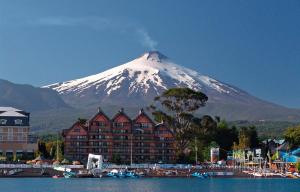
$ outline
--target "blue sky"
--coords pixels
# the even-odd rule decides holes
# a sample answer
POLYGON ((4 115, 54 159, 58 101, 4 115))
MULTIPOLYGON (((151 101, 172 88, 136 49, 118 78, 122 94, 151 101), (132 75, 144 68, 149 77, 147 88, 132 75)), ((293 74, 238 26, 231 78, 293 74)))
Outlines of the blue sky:
POLYGON ((116 0, 103 1, 99 0, 25 0, 0 0, 0 78, 5 79, 18 83, 24 83, 39 86, 72 79, 94 74, 126 62, 140 55, 144 52, 153 49, 159 50, 177 63, 193 69, 222 81, 236 86, 260 98, 289 107, 300 108, 300 0, 279 1, 273 0, 230 0, 226 1, 209 0, 205 1, 197 0, 180 1, 170 0, 132 0, 128 1, 116 0))

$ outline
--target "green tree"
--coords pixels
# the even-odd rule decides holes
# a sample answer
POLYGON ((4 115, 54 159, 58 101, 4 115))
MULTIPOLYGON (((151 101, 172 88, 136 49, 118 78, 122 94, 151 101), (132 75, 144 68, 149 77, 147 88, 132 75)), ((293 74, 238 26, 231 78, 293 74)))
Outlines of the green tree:
POLYGON ((161 122, 163 121, 170 130, 174 137, 176 141, 176 147, 178 154, 180 158, 184 156, 184 152, 187 148, 190 141, 195 137, 194 132, 195 126, 192 125, 194 120, 193 113, 206 104, 208 98, 205 94, 193 90, 188 88, 173 88, 164 92, 159 96, 155 98, 155 104, 150 106, 149 108, 154 113, 152 113, 156 121, 161 122))
POLYGON ((83 125, 86 124, 87 120, 88 119, 82 118, 78 118, 78 122, 83 125))
POLYGON ((236 142, 234 146, 235 150, 244 150, 248 148, 255 148, 259 146, 259 141, 256 129, 254 126, 247 127, 245 126, 240 128, 239 132, 238 145, 236 142))
POLYGON ((232 149, 234 142, 238 142, 238 132, 235 126, 233 126, 230 128, 225 120, 223 120, 218 123, 217 131, 216 129, 216 134, 214 139, 220 147, 221 148, 220 153, 220 159, 226 159, 227 157, 227 152, 231 150, 233 150, 232 149))
POLYGON ((299 173, 300 170, 300 162, 297 162, 296 164, 296 168, 299 173))
POLYGON ((44 157, 44 158, 48 158, 50 156, 46 148, 46 143, 43 141, 39 141, 38 144, 38 150, 37 154, 38 154, 44 157))
POLYGON ((113 154, 112 157, 111 162, 116 164, 119 165, 122 163, 120 155, 116 154, 113 154))
POLYGON ((213 118, 210 116, 206 115, 201 118, 197 118, 197 117, 193 118, 191 125, 192 127, 192 134, 193 136, 191 138, 189 147, 191 151, 189 159, 190 159, 190 162, 194 163, 195 161, 196 151, 197 149, 197 160, 200 161, 209 160, 206 158, 208 158, 210 151, 210 145, 215 142, 217 146, 218 144, 214 141, 216 141, 215 135, 216 135, 218 119, 217 118, 213 118))
POLYGON ((216 148, 220 146, 216 143, 218 142, 212 141, 207 145, 205 146, 204 147, 202 151, 203 161, 210 161, 211 155, 210 157, 211 149, 212 148, 216 148))
POLYGON ((292 148, 295 147, 296 147, 300 146, 300 125, 293 127, 287 129, 284 133, 284 137, 289 143, 292 148))
POLYGON ((217 129, 217 121, 210 116, 206 115, 205 115, 201 118, 200 122, 200 126, 197 128, 198 132, 198 137, 203 138, 200 140, 203 140, 205 144, 208 144, 212 142, 213 141, 215 141, 215 137, 217 129))
POLYGON ((52 141, 46 142, 46 149, 48 154, 49 154, 48 158, 53 159, 59 160, 59 161, 63 160, 63 156, 64 146, 63 141, 59 140, 57 141, 52 141))
POLYGON ((248 130, 248 135, 250 139, 250 148, 257 148, 259 145, 259 140, 257 132, 256 127, 252 126, 250 126, 248 130))

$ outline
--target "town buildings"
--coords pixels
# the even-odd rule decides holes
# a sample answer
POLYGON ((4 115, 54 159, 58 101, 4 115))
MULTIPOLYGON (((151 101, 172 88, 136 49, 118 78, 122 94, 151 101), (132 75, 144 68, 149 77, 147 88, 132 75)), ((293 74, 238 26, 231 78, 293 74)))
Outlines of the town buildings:
POLYGON ((64 143, 65 143, 64 152, 66 157, 73 160, 85 161, 89 153, 98 154, 102 155, 105 161, 111 162, 130 163, 158 163, 156 162, 173 163, 175 160, 175 156, 174 139, 170 131, 163 123, 159 124, 155 124, 143 110, 140 110, 139 114, 133 119, 127 116, 122 108, 114 117, 110 118, 99 108, 98 113, 85 123, 79 121, 69 128, 63 131, 64 143))
POLYGON ((37 140, 30 136, 29 132, 30 130, 30 114, 24 111, 10 107, 0 107, 0 157, 6 157, 7 160, 13 160, 14 158, 19 159, 26 158, 27 159, 34 158, 34 152, 38 149, 37 140))

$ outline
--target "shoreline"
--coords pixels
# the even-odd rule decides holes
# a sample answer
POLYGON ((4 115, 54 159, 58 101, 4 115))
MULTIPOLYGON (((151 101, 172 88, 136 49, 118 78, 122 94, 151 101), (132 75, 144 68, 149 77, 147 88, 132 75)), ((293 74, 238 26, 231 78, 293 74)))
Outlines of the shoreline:
MULTIPOLYGON (((136 171, 145 173, 143 174, 145 175, 139 178, 177 178, 196 179, 200 179, 190 175, 195 172, 207 173, 210 175, 209 178, 220 178, 224 179, 231 178, 237 178, 260 179, 266 178, 270 179, 277 178, 289 179, 289 177, 271 176, 255 177, 251 175, 245 173, 239 170, 231 169, 173 169, 163 169, 155 170, 146 169, 134 170, 136 171)), ((59 171, 49 168, 44 169, 38 168, 28 168, 20 170, 16 173, 11 175, 6 175, 2 173, 5 170, 8 172, 15 169, 5 169, 0 169, 0 178, 51 178, 56 175, 59 178, 64 178, 63 172, 59 171)), ((95 177, 91 174, 78 174, 75 178, 98 178, 100 177, 95 177)), ((73 169, 77 172, 85 170, 86 169, 73 169)), ((101 178, 108 178, 110 177, 105 175, 105 172, 101 178)))

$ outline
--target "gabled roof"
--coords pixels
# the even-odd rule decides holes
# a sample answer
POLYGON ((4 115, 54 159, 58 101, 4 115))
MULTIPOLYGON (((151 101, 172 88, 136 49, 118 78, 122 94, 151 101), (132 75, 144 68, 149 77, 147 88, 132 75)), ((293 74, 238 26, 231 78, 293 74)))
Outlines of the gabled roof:
POLYGON ((139 112, 139 113, 134 120, 134 122, 141 116, 143 115, 147 117, 153 125, 155 125, 154 121, 147 115, 143 109, 142 108, 139 112))
POLYGON ((283 139, 278 140, 274 139, 267 139, 261 142, 265 144, 269 143, 273 142, 273 143, 281 145, 285 143, 285 140, 283 139))
POLYGON ((276 140, 276 144, 277 143, 281 145, 285 143, 285 139, 279 139, 281 140, 276 140))
POLYGON ((286 142, 284 143, 278 147, 277 146, 277 150, 282 151, 288 151, 289 149, 289 144, 286 142))
POLYGON ((110 118, 104 113, 100 107, 98 107, 98 112, 89 120, 89 122, 94 120, 93 119, 97 117, 98 115, 102 115, 106 118, 107 118, 108 121, 110 121, 110 118))
POLYGON ((29 115, 29 113, 27 113, 24 111, 11 107, 0 107, 0 116, 5 117, 27 117, 26 114, 29 115))
POLYGON ((168 131, 172 134, 173 134, 172 130, 170 130, 168 126, 165 126, 167 125, 163 122, 156 124, 155 127, 156 130, 160 128, 161 127, 163 127, 167 129, 167 131, 168 131))
POLYGON ((0 105, 0 112, 3 111, 1 112, 10 111, 14 111, 18 112, 19 110, 19 112, 23 111, 12 107, 1 107, 0 105))
POLYGON ((160 127, 165 126, 164 122, 163 122, 156 124, 155 127, 160 127))
POLYGON ((1 116, 4 117, 26 117, 26 116, 18 112, 14 111, 5 111, 7 112, 3 112, 1 113, 0 111, 0 118, 1 116))
POLYGON ((82 124, 78 121, 74 123, 70 128, 66 129, 63 130, 63 136, 66 134, 76 126, 81 126, 79 127, 83 128, 87 133, 88 131, 87 127, 82 124))
POLYGON ((126 117, 130 122, 132 121, 130 117, 125 113, 123 108, 121 108, 118 112, 112 119, 113 122, 118 116, 122 115, 126 117))

